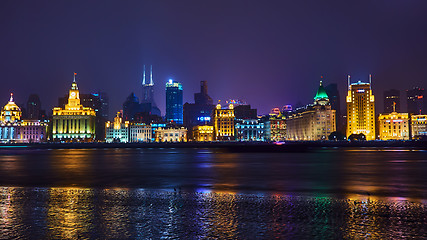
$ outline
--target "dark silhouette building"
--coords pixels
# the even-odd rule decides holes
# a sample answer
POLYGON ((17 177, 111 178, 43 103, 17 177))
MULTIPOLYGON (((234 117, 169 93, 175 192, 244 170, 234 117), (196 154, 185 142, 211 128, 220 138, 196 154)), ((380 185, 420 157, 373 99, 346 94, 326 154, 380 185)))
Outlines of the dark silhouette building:
POLYGON ((44 119, 46 118, 45 113, 41 108, 41 102, 39 96, 36 94, 31 94, 28 99, 27 102, 26 107, 27 105, 26 112, 26 118, 32 120, 39 120, 44 119))
POLYGON ((400 112, 400 91, 395 89, 389 89, 391 90, 384 91, 384 113, 400 112))
POLYGON ((201 125, 211 125, 211 115, 214 108, 213 102, 212 98, 208 94, 207 81, 201 81, 201 86, 200 93, 194 93, 194 99, 195 103, 185 103, 183 107, 183 122, 184 126, 188 129, 188 138, 192 140, 192 131, 194 126, 201 125))
POLYGON ((406 90, 407 98, 407 112, 413 114, 425 114, 424 103, 424 88, 415 87, 414 88, 410 90, 406 90))
POLYGON ((123 120, 126 121, 134 121, 137 113, 142 112, 141 109, 141 105, 139 104, 139 100, 137 96, 136 96, 133 91, 127 98, 125 102, 123 104, 123 120))
POLYGON ((336 129, 341 132, 345 134, 345 126, 346 124, 342 116, 341 109, 341 102, 340 95, 338 89, 338 87, 336 83, 332 83, 324 87, 325 90, 329 98, 329 102, 332 110, 335 110, 336 117, 335 118, 336 129))
POLYGON ((253 109, 252 110, 251 105, 236 105, 238 106, 234 106, 234 114, 236 119, 257 119, 257 109, 253 109))

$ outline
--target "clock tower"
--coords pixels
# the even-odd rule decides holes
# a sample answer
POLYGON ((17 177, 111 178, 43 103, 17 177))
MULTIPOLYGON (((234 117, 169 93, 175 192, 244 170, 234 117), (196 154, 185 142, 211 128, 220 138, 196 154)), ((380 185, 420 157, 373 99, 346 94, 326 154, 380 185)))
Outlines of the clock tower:
POLYGON ((78 89, 76 81, 76 77, 77 73, 74 73, 74 79, 72 83, 71 89, 69 91, 68 107, 71 108, 76 108, 80 106, 79 90, 78 89))

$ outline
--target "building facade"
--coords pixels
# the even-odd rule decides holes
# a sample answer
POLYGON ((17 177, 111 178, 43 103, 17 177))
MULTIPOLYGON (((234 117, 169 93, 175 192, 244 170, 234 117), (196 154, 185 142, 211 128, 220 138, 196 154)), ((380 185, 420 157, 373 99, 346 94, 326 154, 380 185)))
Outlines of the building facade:
POLYGON ((166 120, 178 124, 183 124, 183 89, 181 83, 175 82, 171 79, 169 79, 169 80, 166 84, 166 120))
POLYGON ((33 120, 25 120, 21 119, 22 114, 21 109, 13 100, 13 94, 11 94, 9 102, 1 109, 0 120, 0 142, 17 143, 31 143, 42 142, 47 141, 47 133, 48 122, 35 119, 33 120))
POLYGON ((229 104, 227 109, 222 109, 221 105, 217 104, 216 108, 214 109, 212 119, 213 119, 214 135, 214 140, 219 141, 230 141, 235 140, 235 123, 234 108, 233 104, 229 104))
POLYGON ((286 138, 286 119, 283 115, 279 114, 277 115, 270 115, 268 121, 270 125, 270 136, 268 140, 273 141, 284 141, 286 138))
POLYGON ((73 141, 94 141, 95 137, 95 121, 96 115, 95 110, 89 107, 85 107, 81 104, 80 99, 79 92, 75 78, 76 74, 75 75, 69 93, 68 103, 66 104, 64 108, 58 107, 53 108, 52 125, 52 135, 54 141, 64 141, 68 142, 73 141))
POLYGON ((411 129, 412 139, 416 139, 425 138, 427 137, 427 115, 412 115, 411 118, 411 129))
POLYGON ((205 125, 212 125, 211 118, 212 112, 215 107, 213 104, 212 98, 208 95, 207 81, 201 81, 200 93, 194 93, 194 103, 185 103, 183 107, 183 124, 188 130, 188 135, 189 139, 194 139, 192 131, 194 126, 205 125))
POLYGON ((120 112, 119 111, 114 119, 114 122, 107 121, 105 124, 106 130, 105 129, 106 135, 105 141, 108 143, 115 142, 117 142, 125 143, 129 142, 129 121, 127 121, 123 122, 123 119, 120 112))
POLYGON ((158 142, 187 142, 187 129, 183 127, 179 128, 157 128, 155 131, 155 141, 158 142))
POLYGON ((287 140, 300 141, 308 141, 327 140, 329 135, 336 130, 335 110, 332 110, 327 93, 324 89, 321 80, 318 90, 314 99, 314 104, 308 105, 306 107, 295 110, 286 120, 286 136, 287 140))
POLYGON ((380 140, 410 140, 410 133, 409 129, 410 125, 409 120, 408 113, 401 113, 393 112, 389 114, 380 114, 378 118, 380 140))
POLYGON ((346 98, 347 106, 347 138, 353 134, 364 134, 367 140, 376 140, 375 125, 375 99, 371 87, 371 74, 369 77, 369 83, 365 83, 360 81, 350 84, 350 76, 348 76, 348 93, 346 98))
POLYGON ((200 142, 210 142, 214 140, 213 127, 214 126, 207 125, 204 125, 200 126, 194 126, 193 129, 193 141, 200 142))
POLYGON ((268 121, 267 124, 263 122, 259 119, 243 119, 241 120, 237 120, 235 126, 237 135, 236 139, 239 141, 267 141, 267 125, 269 125, 268 121))

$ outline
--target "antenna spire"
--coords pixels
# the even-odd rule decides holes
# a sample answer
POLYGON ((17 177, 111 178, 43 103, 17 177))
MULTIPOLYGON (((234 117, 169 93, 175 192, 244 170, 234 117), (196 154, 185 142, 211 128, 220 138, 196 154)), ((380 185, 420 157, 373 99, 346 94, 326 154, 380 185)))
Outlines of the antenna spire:
POLYGON ((143 65, 143 80, 142 84, 145 85, 145 84, 146 80, 145 82, 146 77, 145 70, 145 65, 143 65))
POLYGON ((348 88, 350 91, 350 75, 348 75, 348 88))
POLYGON ((75 71, 74 73, 74 77, 73 81, 75 84, 76 80, 76 77, 77 73, 75 71))
POLYGON ((153 80, 153 74, 152 69, 152 65, 150 65, 150 85, 154 85, 153 80))
POLYGON ((370 90, 372 87, 372 74, 369 74, 369 78, 370 90))
POLYGON ((10 98, 9 102, 13 102, 13 93, 10 93, 10 98))

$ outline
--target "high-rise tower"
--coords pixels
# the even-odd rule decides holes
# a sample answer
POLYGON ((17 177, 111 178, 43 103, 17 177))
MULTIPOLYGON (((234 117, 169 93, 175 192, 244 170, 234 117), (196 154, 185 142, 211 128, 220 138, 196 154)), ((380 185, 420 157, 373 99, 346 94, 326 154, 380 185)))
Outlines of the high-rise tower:
POLYGON ((146 80, 146 72, 145 65, 144 65, 142 85, 142 99, 141 104, 143 104, 142 108, 146 111, 153 115, 157 115, 160 116, 161 114, 160 110, 157 107, 154 100, 154 88, 153 75, 152 64, 150 67, 150 79, 148 83, 146 80))
POLYGON ((181 83, 175 82, 171 79, 166 83, 166 117, 167 121, 171 121, 176 123, 179 124, 183 124, 183 89, 181 83))
POLYGON ((376 140, 375 127, 375 99, 372 93, 371 84, 371 75, 369 75, 369 83, 366 83, 359 81, 355 83, 350 83, 350 75, 348 75, 348 94, 346 99, 347 105, 347 138, 352 134, 364 134, 367 140, 376 140))

